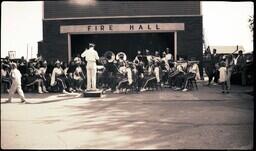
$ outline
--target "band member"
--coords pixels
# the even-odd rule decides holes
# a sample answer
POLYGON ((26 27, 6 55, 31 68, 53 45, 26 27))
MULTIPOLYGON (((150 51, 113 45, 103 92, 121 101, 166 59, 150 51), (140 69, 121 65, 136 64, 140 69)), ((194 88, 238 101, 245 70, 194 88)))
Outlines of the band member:
POLYGON ((3 84, 4 88, 5 91, 8 92, 9 92, 9 90, 11 86, 11 81, 12 81, 10 77, 10 73, 9 68, 10 68, 8 64, 1 63, 1 83, 3 84))
POLYGON ((33 69, 30 68, 31 72, 29 73, 29 77, 28 77, 30 80, 27 85, 28 86, 32 85, 37 84, 38 88, 38 93, 47 93, 48 91, 47 92, 46 88, 44 84, 45 79, 46 80, 44 76, 44 72, 43 74, 44 71, 42 70, 44 68, 41 68, 41 70, 40 69, 41 65, 39 64, 43 61, 41 61, 37 63, 35 69, 34 67, 34 72, 33 69))
POLYGON ((184 78, 182 77, 186 74, 187 68, 187 62, 185 62, 185 61, 181 59, 181 61, 180 59, 181 63, 177 64, 177 68, 178 74, 175 76, 174 81, 174 86, 175 84, 174 90, 181 90, 182 88, 183 80, 184 78))
POLYGON ((103 66, 105 67, 102 75, 103 77, 103 83, 105 84, 105 88, 110 88, 112 92, 115 91, 116 79, 116 75, 118 71, 117 67, 115 65, 114 60, 111 60, 111 58, 107 58, 108 60, 106 64, 103 66))
POLYGON ((134 61, 132 62, 139 61, 139 59, 140 57, 142 61, 143 58, 142 53, 139 49, 137 52, 137 54, 134 60, 132 60, 134 61))
POLYGON ((162 54, 161 62, 162 60, 162 65, 164 65, 166 70, 169 70, 170 66, 169 68, 169 62, 171 62, 171 60, 167 58, 167 55, 164 51, 162 54))
POLYGON ((132 71, 131 67, 132 69, 132 63, 126 63, 122 70, 121 69, 121 74, 122 72, 123 76, 116 87, 116 91, 113 93, 120 93, 120 89, 124 89, 128 90, 126 89, 130 88, 130 87, 133 82, 132 71))
POLYGON ((87 90, 96 90, 96 60, 100 59, 99 58, 97 51, 94 49, 95 45, 95 44, 90 43, 89 45, 89 49, 86 49, 81 55, 81 57, 85 57, 85 59, 87 62, 87 67, 86 65, 87 71, 87 90))
POLYGON ((142 87, 144 75, 144 64, 142 55, 139 53, 138 54, 134 60, 133 62, 135 63, 136 69, 136 73, 138 78, 137 82, 139 83, 135 84, 138 86, 138 90, 140 90, 142 87))
POLYGON ((166 54, 166 58, 167 62, 171 62, 169 61, 173 62, 174 60, 173 56, 170 52, 169 48, 166 48, 165 52, 166 54))
POLYGON ((157 88, 161 86, 161 82, 160 84, 161 80, 161 62, 157 62, 159 61, 155 62, 154 70, 154 74, 156 78, 157 86, 157 88))
POLYGON ((168 85, 168 78, 169 68, 170 70, 169 62, 166 56, 166 54, 167 53, 163 52, 162 58, 160 63, 162 76, 162 80, 163 84, 164 84, 168 85))
POLYGON ((12 83, 9 93, 9 97, 7 101, 6 102, 6 103, 10 103, 15 92, 17 91, 21 99, 22 104, 23 103, 26 103, 26 101, 21 85, 21 74, 19 70, 18 71, 16 63, 11 63, 11 71, 10 76, 11 74, 12 83))
POLYGON ((38 93, 41 93, 39 94, 43 93, 42 91, 41 84, 42 80, 38 79, 38 78, 35 74, 35 70, 33 68, 29 68, 28 70, 28 74, 26 78, 27 79, 23 81, 23 84, 25 84, 25 89, 26 87, 25 91, 26 89, 27 91, 28 87, 36 85, 34 86, 37 86, 38 93))
POLYGON ((81 58, 80 54, 76 54, 78 55, 74 58, 74 62, 81 62, 82 61, 81 58))
POLYGON ((69 64, 65 63, 64 64, 64 65, 63 69, 66 76, 65 82, 67 86, 67 88, 69 92, 73 92, 75 91, 74 88, 74 83, 73 74, 75 70, 76 67, 74 61, 70 61, 70 62, 69 64))
POLYGON ((51 77, 52 72, 55 66, 55 62, 53 61, 49 61, 51 62, 47 63, 46 71, 46 75, 49 75, 51 77))
POLYGON ((83 81, 85 78, 85 76, 82 69, 80 65, 81 65, 81 61, 77 60, 79 61, 76 61, 77 68, 76 66, 75 70, 73 74, 74 76, 75 91, 76 90, 78 92, 82 92, 81 85, 82 87, 83 81))
POLYGON ((194 78, 196 79, 194 80, 200 79, 199 67, 198 66, 196 63, 189 63, 188 66, 188 73, 186 73, 183 77, 183 82, 184 80, 183 84, 183 88, 182 86, 183 90, 181 91, 186 91, 188 90, 187 85, 188 87, 188 80, 194 78))
POLYGON ((161 59, 160 55, 158 51, 155 51, 155 56, 153 56, 154 63, 155 62, 160 62, 161 60, 161 59))
POLYGON ((66 77, 64 71, 61 67, 60 65, 60 61, 58 59, 55 63, 56 67, 53 69, 51 77, 51 81, 50 85, 53 87, 57 86, 56 87, 57 89, 61 91, 63 92, 61 93, 69 93, 65 90, 67 87, 65 83, 65 79, 66 77))
POLYGON ((148 89, 153 88, 151 89, 156 88, 156 82, 157 84, 156 79, 156 77, 154 73, 154 62, 151 62, 148 67, 145 73, 145 75, 143 79, 142 80, 142 88, 139 90, 142 92, 147 90, 148 89))
POLYGON ((118 54, 117 52, 116 59, 118 67, 121 67, 119 66, 124 64, 122 63, 126 63, 126 58, 127 60, 126 55, 124 52, 119 52, 118 54))
POLYGON ((171 63, 169 64, 170 68, 168 75, 168 83, 170 88, 174 88, 175 86, 175 81, 174 83, 175 79, 175 77, 181 72, 178 70, 177 69, 174 61, 173 63, 171 63))
POLYGON ((151 55, 149 50, 147 49, 146 48, 145 57, 145 62, 144 60, 146 70, 148 70, 148 68, 153 62, 153 56, 151 55))

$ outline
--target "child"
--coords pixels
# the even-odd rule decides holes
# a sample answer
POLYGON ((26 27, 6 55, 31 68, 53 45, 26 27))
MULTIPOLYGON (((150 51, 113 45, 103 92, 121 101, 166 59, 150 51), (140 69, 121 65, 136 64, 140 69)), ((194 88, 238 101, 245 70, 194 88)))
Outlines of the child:
POLYGON ((10 103, 15 92, 17 91, 21 99, 22 104, 23 103, 27 103, 25 98, 24 95, 23 91, 21 87, 21 74, 19 70, 18 71, 16 63, 11 63, 11 74, 10 74, 12 79, 12 83, 9 93, 9 97, 7 101, 6 102, 6 103, 10 103))
POLYGON ((222 86, 222 93, 225 93, 226 90, 226 93, 229 93, 227 85, 227 69, 226 65, 224 61, 222 61, 221 63, 220 61, 219 76, 219 82, 222 86))

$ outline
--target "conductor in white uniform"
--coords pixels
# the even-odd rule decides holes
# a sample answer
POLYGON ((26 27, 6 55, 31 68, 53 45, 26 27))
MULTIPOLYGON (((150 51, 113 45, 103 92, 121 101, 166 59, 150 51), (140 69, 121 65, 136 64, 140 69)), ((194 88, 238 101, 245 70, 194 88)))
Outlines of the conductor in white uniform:
POLYGON ((96 90, 96 74, 97 70, 96 65, 96 60, 100 59, 99 58, 97 51, 94 49, 95 45, 96 44, 90 43, 89 44, 89 49, 85 49, 85 50, 81 55, 81 57, 85 57, 85 59, 87 63, 86 70, 87 68, 87 90, 96 90))

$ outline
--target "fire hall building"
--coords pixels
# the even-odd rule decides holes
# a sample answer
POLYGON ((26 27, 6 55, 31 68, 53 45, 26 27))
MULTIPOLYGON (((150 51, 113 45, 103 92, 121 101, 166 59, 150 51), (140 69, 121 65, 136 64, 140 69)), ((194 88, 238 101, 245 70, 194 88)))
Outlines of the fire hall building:
POLYGON ((95 43, 99 56, 103 56, 106 51, 111 51, 115 53, 121 52, 125 52, 128 59, 132 60, 136 55, 138 50, 144 52, 147 48, 153 55, 155 51, 163 52, 168 47, 176 60, 179 57, 187 58, 194 57, 198 60, 202 61, 203 50, 202 37, 202 19, 200 1, 98 1, 90 0, 86 1, 70 0, 64 1, 43 1, 43 40, 38 43, 39 54, 49 61, 58 59, 67 62, 73 59, 77 54, 81 54, 88 47, 88 43, 95 43))

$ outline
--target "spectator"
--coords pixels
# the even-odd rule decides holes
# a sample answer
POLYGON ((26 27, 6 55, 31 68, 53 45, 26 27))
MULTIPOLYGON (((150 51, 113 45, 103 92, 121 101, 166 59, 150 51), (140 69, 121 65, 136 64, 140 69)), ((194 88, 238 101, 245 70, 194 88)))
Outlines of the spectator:
POLYGON ((230 81, 234 66, 234 62, 233 57, 232 55, 228 55, 225 60, 224 59, 227 69, 227 88, 230 92, 231 86, 231 82, 230 81))
POLYGON ((219 82, 222 86, 222 93, 229 93, 229 91, 227 85, 227 69, 226 65, 224 61, 221 61, 220 64, 220 68, 218 69, 220 74, 219 77, 219 82))
POLYGON ((211 54, 210 48, 209 45, 205 51, 204 56, 204 66, 205 72, 208 77, 208 86, 210 86, 212 80, 214 75, 214 67, 215 69, 214 63, 212 58, 213 58, 211 54))
POLYGON ((2 83, 4 87, 4 91, 7 92, 9 92, 9 90, 11 86, 11 81, 9 69, 11 67, 7 64, 1 63, 1 83, 2 83))
POLYGON ((243 54, 242 50, 241 49, 238 53, 238 55, 236 59, 235 60, 235 65, 238 72, 240 73, 241 77, 241 82, 242 86, 245 86, 246 84, 246 67, 245 69, 246 64, 246 60, 244 55, 243 54))
POLYGON ((212 57, 214 66, 213 69, 213 73, 215 85, 218 83, 219 75, 219 69, 218 71, 219 67, 220 56, 217 54, 217 50, 215 49, 213 49, 213 52, 212 57))

